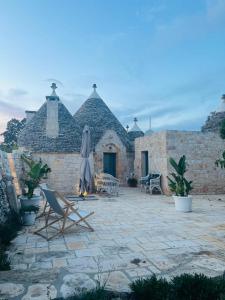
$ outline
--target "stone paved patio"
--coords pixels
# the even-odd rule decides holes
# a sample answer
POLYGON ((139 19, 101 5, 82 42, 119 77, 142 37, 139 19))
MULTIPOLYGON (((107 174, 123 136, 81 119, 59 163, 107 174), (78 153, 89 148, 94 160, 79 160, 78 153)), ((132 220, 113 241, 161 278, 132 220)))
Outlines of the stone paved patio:
MULTIPOLYGON (((32 234, 33 228, 26 228, 14 241, 10 252, 12 271, 0 272, 0 299, 49 299, 58 296, 68 296, 82 288, 91 288, 95 286, 97 281, 105 283, 107 288, 120 291, 128 291, 130 282, 136 278, 150 275, 154 273, 169 278, 175 275, 186 272, 190 273, 199 272, 212 276, 222 274, 225 268, 225 196, 194 196, 193 213, 181 213, 175 212, 173 201, 171 197, 141 193, 139 189, 121 188, 120 197, 98 197, 97 201, 79 202, 79 207, 96 213, 89 220, 96 232, 89 232, 74 228, 64 236, 48 242, 41 238, 32 234)), ((39 221, 36 226, 40 226, 39 221)))

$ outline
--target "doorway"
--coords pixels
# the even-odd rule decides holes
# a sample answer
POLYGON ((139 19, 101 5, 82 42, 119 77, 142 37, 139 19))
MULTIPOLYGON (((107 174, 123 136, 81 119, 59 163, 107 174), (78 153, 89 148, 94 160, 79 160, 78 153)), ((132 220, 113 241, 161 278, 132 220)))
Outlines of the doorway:
POLYGON ((116 177, 116 153, 103 153, 103 172, 106 173, 110 174, 115 177, 116 177))
POLYGON ((149 172, 149 166, 148 155, 148 151, 142 151, 141 154, 141 168, 142 176, 147 176, 149 172))

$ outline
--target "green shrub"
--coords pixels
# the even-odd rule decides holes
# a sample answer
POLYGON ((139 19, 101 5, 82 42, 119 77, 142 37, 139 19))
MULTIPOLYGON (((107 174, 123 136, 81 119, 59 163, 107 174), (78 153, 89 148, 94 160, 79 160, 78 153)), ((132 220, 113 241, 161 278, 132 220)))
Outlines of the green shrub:
POLYGON ((202 274, 196 274, 192 275, 188 274, 184 274, 173 278, 172 283, 171 281, 173 299, 176 300, 216 300, 225 299, 225 298, 220 298, 225 295, 225 282, 223 278, 209 278, 202 274))
POLYGON ((188 274, 182 274, 182 275, 174 277, 171 282, 161 278, 157 279, 155 275, 149 278, 145 279, 141 279, 137 280, 130 285, 134 295, 135 300, 225 300, 225 280, 224 276, 221 276, 213 278, 207 277, 202 274, 196 274, 192 275, 188 274))
POLYGON ((3 224, 0 224, 0 271, 9 270, 10 270, 10 262, 6 253, 7 249, 7 248, 10 244, 11 241, 16 237, 18 232, 21 228, 21 225, 19 217, 16 213, 10 213, 7 219, 7 223, 3 224))
POLYGON ((190 191, 193 189, 192 185, 192 181, 188 181, 184 176, 187 170, 186 156, 184 154, 179 160, 178 164, 172 157, 170 159, 169 157, 169 162, 175 171, 169 174, 173 177, 171 178, 167 176, 169 182, 168 185, 172 193, 175 193, 176 196, 188 196, 190 191))
POLYGON ((0 244, 6 245, 6 246, 10 244, 10 241, 14 239, 17 235, 18 231, 20 230, 22 226, 18 215, 15 213, 10 213, 7 218, 7 223, 4 224, 0 224, 0 244))
POLYGON ((135 299, 140 300, 167 300, 169 299, 170 291, 170 285, 166 280, 161 278, 157 279, 155 275, 154 275, 149 278, 143 279, 139 279, 131 283, 130 287, 133 292, 135 299))
POLYGON ((0 271, 3 271, 10 270, 10 262, 5 252, 5 247, 2 245, 0 245, 0 271))

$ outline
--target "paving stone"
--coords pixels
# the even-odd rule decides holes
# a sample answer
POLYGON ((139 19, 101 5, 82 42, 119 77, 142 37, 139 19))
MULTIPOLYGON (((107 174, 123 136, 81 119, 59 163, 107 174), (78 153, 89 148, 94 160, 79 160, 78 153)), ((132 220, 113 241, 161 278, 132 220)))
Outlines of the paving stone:
POLYGON ((67 248, 70 250, 77 250, 87 248, 84 242, 80 241, 78 243, 78 241, 76 242, 67 242, 67 248))
POLYGON ((8 283, 0 283, 0 299, 4 299, 6 300, 11 298, 16 297, 22 294, 25 290, 24 286, 22 284, 8 283))
POLYGON ((61 292, 62 297, 66 298, 67 297, 73 296, 74 294, 78 294, 82 292, 82 291, 94 289, 96 287, 96 283, 87 275, 82 273, 78 273, 74 274, 70 274, 63 277, 63 283, 60 289, 60 294, 61 292))
POLYGON ((75 253, 78 258, 79 257, 95 257, 103 255, 103 253, 100 248, 89 248, 91 249, 75 250, 75 253))
POLYGON ((25 270, 29 267, 28 266, 27 264, 18 264, 12 265, 11 263, 11 269, 14 270, 25 270))
POLYGON ((125 270, 125 273, 130 277, 133 279, 133 278, 142 277, 151 276, 153 273, 149 270, 150 269, 137 267, 133 269, 129 269, 125 270))
POLYGON ((55 287, 53 285, 49 284, 36 284, 28 287, 28 291, 27 292, 22 298, 22 300, 45 300, 54 299, 57 295, 57 291, 55 287))
POLYGON ((33 263, 29 265, 29 268, 37 270, 40 269, 51 269, 52 267, 52 263, 48 261, 44 262, 41 262, 33 263))
POLYGON ((71 273, 79 272, 90 273, 97 273, 99 268, 96 261, 91 257, 82 257, 80 258, 68 258, 67 261, 69 267, 66 269, 71 273))
POLYGON ((221 272, 222 274, 225 270, 225 261, 218 259, 217 259, 213 257, 203 256, 201 257, 200 257, 195 261, 192 262, 192 265, 201 267, 205 268, 210 269, 221 272))
POLYGON ((52 264, 53 262, 53 268, 59 268, 68 266, 66 258, 57 258, 53 259, 52 264))
POLYGON ((102 286, 105 286, 106 289, 109 290, 121 292, 129 292, 130 290, 129 285, 131 281, 128 278, 123 272, 118 271, 114 271, 114 272, 107 273, 103 273, 96 275, 95 274, 95 279, 100 282, 101 287, 102 286))

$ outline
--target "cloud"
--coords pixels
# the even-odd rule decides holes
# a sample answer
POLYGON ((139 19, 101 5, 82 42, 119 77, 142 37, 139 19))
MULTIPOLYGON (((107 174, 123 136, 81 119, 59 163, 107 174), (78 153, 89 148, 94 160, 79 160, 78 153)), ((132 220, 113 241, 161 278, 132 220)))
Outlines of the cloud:
POLYGON ((16 98, 24 96, 28 94, 29 93, 25 90, 17 88, 12 88, 8 90, 8 93, 7 98, 16 98))

